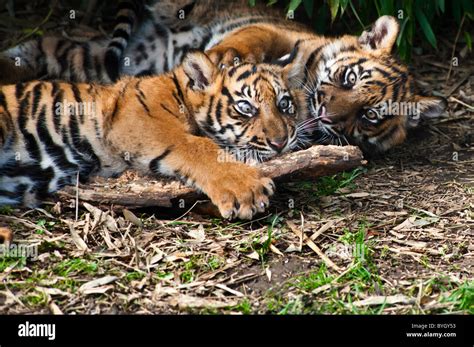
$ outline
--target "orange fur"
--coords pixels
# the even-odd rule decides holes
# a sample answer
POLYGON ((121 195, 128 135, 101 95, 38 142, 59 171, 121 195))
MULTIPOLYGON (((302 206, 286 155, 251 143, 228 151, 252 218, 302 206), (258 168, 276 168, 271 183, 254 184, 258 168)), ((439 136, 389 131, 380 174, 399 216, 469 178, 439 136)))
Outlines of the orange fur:
POLYGON ((404 141, 408 128, 418 125, 420 118, 432 118, 442 113, 448 104, 443 98, 423 97, 416 93, 413 79, 405 65, 397 61, 391 54, 399 29, 397 21, 393 17, 385 16, 378 19, 371 30, 364 32, 360 37, 348 35, 337 38, 322 37, 287 23, 255 24, 236 29, 207 52, 216 63, 228 64, 236 58, 254 62, 271 61, 291 53, 289 60, 300 59, 307 71, 304 81, 296 81, 295 87, 304 89, 308 96, 299 108, 307 108, 315 118, 327 120, 318 124, 323 136, 319 141, 339 143, 350 141, 369 151, 384 151, 404 141), (372 123, 365 118, 367 110, 378 111, 381 105, 389 103, 416 103, 421 111, 414 113, 401 112, 395 116, 381 117, 372 123), (355 67, 356 79, 354 86, 347 87, 343 84, 348 67, 355 67))
POLYGON ((238 217, 247 219, 264 210, 274 189, 270 179, 261 176, 257 169, 232 159, 220 160, 221 146, 239 149, 243 147, 262 152, 266 158, 291 148, 296 144, 298 116, 306 117, 294 111, 290 101, 298 97, 288 91, 283 76, 290 70, 273 66, 244 64, 219 70, 205 54, 197 52, 188 55, 181 66, 169 74, 146 78, 125 78, 110 86, 41 82, 2 87, 0 91, 0 127, 2 159, 0 163, 0 202, 12 202, 17 191, 22 203, 32 205, 41 194, 56 191, 64 180, 71 182, 78 170, 83 178, 95 173, 106 176, 114 175, 129 167, 144 173, 163 174, 178 176, 206 193, 225 218, 238 217), (75 101, 74 105, 89 103, 94 105, 93 112, 82 114, 69 110, 58 113, 57 104, 61 106, 68 101, 75 101), (241 114, 250 104, 255 115, 241 114))

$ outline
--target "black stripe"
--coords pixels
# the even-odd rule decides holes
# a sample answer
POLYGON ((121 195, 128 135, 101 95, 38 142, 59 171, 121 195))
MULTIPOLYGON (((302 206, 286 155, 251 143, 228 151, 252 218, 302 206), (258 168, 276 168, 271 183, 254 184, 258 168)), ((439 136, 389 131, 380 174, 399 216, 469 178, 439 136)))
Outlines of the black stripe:
POLYGON ((74 98, 77 104, 74 107, 74 112, 77 117, 77 113, 79 113, 80 121, 83 125, 84 121, 84 112, 79 112, 82 108, 82 111, 84 111, 84 105, 82 104, 83 102, 80 91, 77 85, 75 84, 71 84, 71 88, 74 96, 74 98))
POLYGON ((141 93, 136 93, 136 96, 140 103, 143 107, 145 110, 147 114, 147 115, 151 117, 150 109, 149 108, 145 102, 144 98, 139 94, 141 93))
POLYGON ((52 87, 51 96, 53 97, 59 92, 60 88, 59 83, 55 81, 54 81, 52 82, 51 83, 52 87))
POLYGON ((240 66, 233 66, 228 72, 228 76, 230 77, 234 77, 233 76, 237 71, 239 67, 240 66))
POLYGON ((64 94, 63 90, 59 90, 54 97, 52 105, 53 121, 55 129, 55 130, 58 134, 60 131, 61 126, 62 114, 64 107, 64 94))
POLYGON ((134 12, 134 13, 138 12, 135 3, 131 1, 120 1, 118 5, 117 11, 125 10, 129 10, 134 12))
POLYGON ((131 26, 133 26, 135 21, 134 20, 131 16, 123 15, 118 15, 115 20, 116 20, 117 25, 122 24, 127 24, 131 26))
POLYGON ((71 89, 73 93, 75 99, 77 103, 82 103, 82 100, 80 91, 76 84, 71 84, 71 89))
POLYGON ((90 49, 88 44, 84 44, 82 45, 83 51, 83 69, 86 79, 86 81, 90 81, 94 79, 91 77, 91 73, 93 65, 91 57, 91 54, 90 49))
POLYGON ((222 128, 222 110, 223 106, 222 104, 222 100, 218 100, 215 111, 215 116, 217 124, 219 124, 222 128))
POLYGON ((323 45, 314 50, 310 55, 307 60, 305 65, 304 74, 303 85, 305 85, 306 84, 308 80, 308 76, 309 72, 312 68, 317 56, 319 56, 320 53, 325 46, 326 48, 326 45, 323 45))
POLYGON ((69 162, 64 152, 64 148, 61 146, 55 143, 48 129, 48 126, 46 120, 46 107, 44 104, 40 112, 38 119, 37 126, 37 131, 40 141, 44 145, 46 152, 48 155, 63 173, 67 175, 77 171, 78 167, 69 162))
POLYGON ((168 40, 169 34, 167 29, 165 26, 158 23, 154 23, 154 28, 156 36, 160 38, 165 42, 168 40))
POLYGON ((119 29, 114 30, 113 34, 113 38, 122 38, 126 40, 127 41, 129 40, 130 36, 128 32, 121 28, 117 28, 119 29))
POLYGON ((20 104, 18 114, 18 120, 17 118, 19 128, 24 138, 25 142, 25 147, 29 155, 35 163, 40 163, 42 158, 41 157, 40 149, 37 142, 35 138, 32 134, 27 131, 26 126, 30 115, 28 111, 30 107, 29 101, 31 93, 32 92, 28 91, 20 104))
POLYGON ((383 144, 387 141, 393 138, 395 134, 398 130, 398 126, 394 126, 382 136, 378 138, 377 142, 380 144, 383 144))
POLYGON ((81 175, 83 179, 89 176, 99 170, 101 166, 100 160, 94 151, 91 145, 88 140, 83 137, 80 132, 79 123, 75 114, 72 115, 70 115, 69 124, 70 137, 72 141, 72 145, 68 140, 62 142, 69 144, 71 150, 76 152, 76 159, 78 159, 77 155, 81 156, 79 159, 80 165, 81 175))
POLYGON ((248 70, 249 71, 246 71, 241 74, 237 77, 237 81, 240 81, 245 79, 251 76, 252 75, 252 71, 248 70))
POLYGON ((212 33, 207 33, 202 39, 201 45, 199 46, 198 50, 203 51, 204 51, 206 47, 213 37, 212 33))
POLYGON ((212 134, 216 131, 211 127, 214 125, 214 121, 212 117, 215 98, 215 96, 213 95, 211 95, 207 112, 206 121, 206 129, 208 129, 209 133, 212 134), (210 132, 209 130, 210 128, 210 132))
POLYGON ((179 116, 172 112, 167 106, 162 103, 160 103, 160 106, 167 112, 177 118, 179 118, 179 116))
POLYGON ((100 80, 102 80, 102 71, 103 69, 102 64, 98 56, 95 56, 93 60, 94 68, 97 74, 97 78, 100 80))
POLYGON ((295 45, 295 46, 291 51, 289 55, 286 59, 280 59, 282 58, 273 61, 272 64, 278 65, 281 66, 285 66, 293 62, 298 53, 300 42, 301 44, 301 40, 298 40, 295 45))
POLYGON ((232 96, 227 88, 228 87, 223 87, 221 91, 221 93, 222 95, 227 97, 230 101, 231 104, 232 102, 233 104, 234 100, 232 96))
POLYGON ((1 106, 5 109, 7 109, 7 103, 5 95, 1 89, 0 91, 0 106, 1 106))
POLYGON ((160 172, 161 166, 161 161, 165 159, 168 156, 172 149, 172 147, 168 147, 163 153, 152 160, 150 161, 149 168, 152 173, 158 174, 162 173, 160 172))
POLYGON ((33 118, 36 114, 39 106, 40 101, 42 96, 41 91, 43 84, 41 81, 34 86, 32 91, 33 95, 32 100, 32 111, 31 115, 33 118))
MULTIPOLYGON (((232 134, 233 132, 234 134, 235 130, 234 125, 230 124, 226 124, 228 125, 223 126, 219 131, 220 134, 224 134, 227 130, 230 130, 232 134)), ((235 125, 241 125, 239 122, 239 124, 235 123, 235 125)))
POLYGON ((61 77, 65 74, 65 70, 67 70, 69 62, 68 61, 68 54, 71 48, 71 47, 66 48, 63 53, 59 56, 57 56, 57 60, 58 60, 60 66, 60 70, 58 74, 57 75, 56 73, 57 77, 61 77))
POLYGON ((179 20, 180 11, 184 11, 185 16, 187 17, 196 5, 196 1, 192 1, 192 2, 186 5, 177 12, 179 13, 176 13, 176 16, 179 20))
POLYGON ((19 101, 23 95, 23 93, 25 89, 26 84, 24 83, 17 83, 15 87, 15 96, 19 101))
POLYGON ((181 102, 179 103, 184 104, 184 95, 178 80, 176 75, 177 74, 173 73, 172 78, 172 80, 175 86, 176 90, 178 94, 178 96, 181 102))

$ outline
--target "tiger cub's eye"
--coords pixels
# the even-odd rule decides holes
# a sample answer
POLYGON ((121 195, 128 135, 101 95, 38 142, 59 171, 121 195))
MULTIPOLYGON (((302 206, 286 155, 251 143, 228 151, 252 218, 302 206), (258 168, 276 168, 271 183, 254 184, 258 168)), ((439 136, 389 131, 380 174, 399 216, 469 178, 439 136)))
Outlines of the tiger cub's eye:
POLYGON ((238 102, 234 105, 234 107, 237 111, 238 112, 242 114, 250 117, 255 115, 256 111, 256 109, 248 102, 243 100, 238 102))
POLYGON ((346 70, 344 76, 343 86, 347 88, 350 88, 354 86, 357 81, 357 74, 349 68, 347 69, 346 70))
POLYGON ((293 106, 291 98, 289 96, 285 96, 283 97, 282 97, 278 104, 278 107, 281 112, 290 114, 294 113, 294 106, 293 106))
POLYGON ((371 109, 368 109, 363 116, 363 118, 364 118, 372 123, 377 123, 378 121, 378 116, 377 112, 371 109))

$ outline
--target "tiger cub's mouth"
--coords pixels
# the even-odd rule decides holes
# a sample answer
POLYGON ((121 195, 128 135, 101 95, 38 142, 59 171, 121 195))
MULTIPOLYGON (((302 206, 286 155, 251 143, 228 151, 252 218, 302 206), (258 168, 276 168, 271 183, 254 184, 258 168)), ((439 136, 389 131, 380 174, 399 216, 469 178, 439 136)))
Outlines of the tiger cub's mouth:
POLYGON ((312 137, 316 143, 327 144, 344 145, 349 143, 343 131, 342 125, 341 123, 337 123, 332 119, 330 114, 328 113, 326 105, 323 104, 315 105, 313 101, 311 100, 310 114, 316 125, 313 126, 312 137))

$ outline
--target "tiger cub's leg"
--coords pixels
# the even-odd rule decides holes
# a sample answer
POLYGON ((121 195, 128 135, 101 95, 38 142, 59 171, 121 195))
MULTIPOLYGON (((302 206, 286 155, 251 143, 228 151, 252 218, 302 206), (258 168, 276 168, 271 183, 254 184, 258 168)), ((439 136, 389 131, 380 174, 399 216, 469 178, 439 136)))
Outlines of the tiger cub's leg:
POLYGON ((123 124, 116 123, 107 140, 118 152, 128 152, 133 168, 146 173, 170 175, 179 177, 203 191, 219 209, 221 215, 225 218, 234 218, 249 219, 258 212, 263 212, 269 203, 269 196, 273 194, 274 186, 272 180, 261 176, 257 169, 238 162, 230 161, 225 162, 219 160, 220 149, 217 144, 208 138, 190 135, 181 129, 180 124, 166 123, 144 125, 134 119, 135 125, 127 123, 127 117, 122 117, 123 124))
POLYGON ((180 144, 172 147, 150 162, 150 170, 155 173, 167 172, 171 169, 177 172, 178 176, 182 177, 206 193, 217 207, 224 218, 238 217, 244 219, 250 219, 258 212, 263 212, 269 203, 268 197, 273 193, 274 187, 271 179, 262 177, 257 169, 238 162, 219 162, 219 148, 211 139, 187 135, 185 140, 180 144))
MULTIPOLYGON (((290 34, 291 30, 282 30, 271 25, 261 24, 255 24, 235 31, 228 35, 218 44, 206 51, 214 63, 218 64, 231 65, 236 63, 235 58, 252 63, 258 63, 275 60, 289 53, 293 49, 296 39, 290 34)), ((297 38, 304 39, 307 35, 303 33, 299 33, 297 38)))

